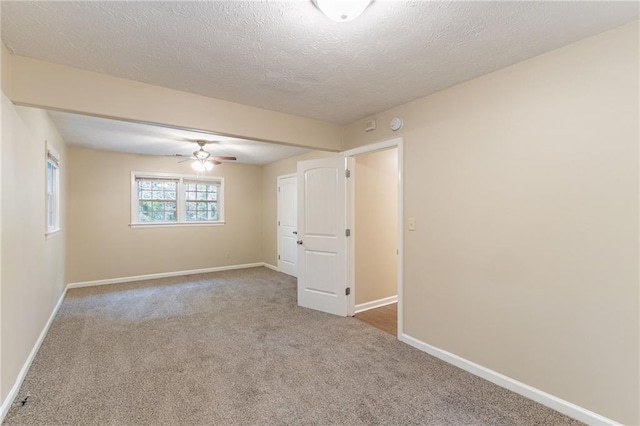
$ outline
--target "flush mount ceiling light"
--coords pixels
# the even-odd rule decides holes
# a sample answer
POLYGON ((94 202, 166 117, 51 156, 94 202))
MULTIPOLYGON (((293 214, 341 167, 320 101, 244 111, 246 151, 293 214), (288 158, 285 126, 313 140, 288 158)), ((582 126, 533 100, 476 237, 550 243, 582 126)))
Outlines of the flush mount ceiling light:
POLYGON ((353 20, 363 13, 365 9, 369 6, 372 0, 311 0, 313 4, 329 18, 334 21, 339 22, 347 22, 353 20))

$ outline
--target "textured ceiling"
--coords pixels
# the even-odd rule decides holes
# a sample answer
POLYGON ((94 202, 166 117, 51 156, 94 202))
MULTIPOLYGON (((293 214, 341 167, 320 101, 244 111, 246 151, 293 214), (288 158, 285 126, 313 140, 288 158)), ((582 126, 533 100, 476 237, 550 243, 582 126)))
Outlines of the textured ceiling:
POLYGON ((374 1, 361 17, 350 23, 335 23, 327 19, 308 1, 119 2, 105 1, 67 2, 15 2, 1 1, 2 41, 17 54, 217 98, 342 124, 376 113, 631 21, 638 18, 638 4, 634 2, 503 2, 374 1))
POLYGON ((49 114, 64 140, 71 144, 96 149, 151 155, 183 155, 188 157, 199 148, 195 142, 200 139, 217 142, 204 148, 215 156, 237 156, 237 162, 247 164, 265 164, 308 152, 308 149, 219 136, 206 133, 139 123, 128 122, 60 112, 49 111, 49 114))

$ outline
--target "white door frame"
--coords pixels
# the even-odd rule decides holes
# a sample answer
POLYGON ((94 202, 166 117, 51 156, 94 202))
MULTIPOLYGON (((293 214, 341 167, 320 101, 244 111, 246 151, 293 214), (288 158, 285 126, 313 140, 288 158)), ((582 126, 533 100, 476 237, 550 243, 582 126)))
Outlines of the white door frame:
MULTIPOLYGON (((280 255, 281 250, 280 249, 280 237, 279 233, 280 231, 279 227, 280 209, 281 208, 280 203, 280 198, 278 192, 276 192, 277 214, 276 217, 276 229, 277 251, 276 256, 280 255)), ((284 178, 297 177, 297 173, 292 173, 290 174, 280 175, 276 177, 276 191, 278 191, 279 187, 280 179, 284 178)), ((279 272, 279 258, 277 256, 276 260, 276 265, 279 272)), ((295 213, 297 216, 297 211, 295 213)), ((297 209, 297 202, 296 207, 297 209)), ((296 266, 297 268, 297 261, 296 266)))
MULTIPOLYGON (((397 286, 398 306, 397 325, 398 331, 397 336, 401 336, 404 332, 403 327, 403 234, 404 225, 403 204, 403 178, 404 174, 403 165, 403 137, 393 139, 356 148, 342 152, 342 155, 348 158, 354 157, 361 154, 370 153, 392 148, 397 148, 398 173, 397 210, 397 248, 398 252, 397 263, 397 286)), ((348 286, 352 290, 348 300, 348 315, 352 317, 355 313, 355 238, 350 238, 347 247, 348 277, 348 286)), ((355 199, 355 186, 351 180, 348 190, 347 213, 347 220, 348 226, 355 235, 355 219, 354 215, 355 199)), ((352 165, 353 161, 349 161, 349 167, 353 169, 352 165)))

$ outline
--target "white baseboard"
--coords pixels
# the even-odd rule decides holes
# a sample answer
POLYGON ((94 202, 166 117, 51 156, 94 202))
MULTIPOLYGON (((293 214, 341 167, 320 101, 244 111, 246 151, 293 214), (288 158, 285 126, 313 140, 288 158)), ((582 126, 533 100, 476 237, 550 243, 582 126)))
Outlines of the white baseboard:
POLYGON ((355 314, 365 311, 388 305, 394 303, 396 303, 398 299, 397 295, 391 296, 386 298, 380 299, 365 303, 361 304, 355 305, 355 314))
POLYGON ((559 398, 533 387, 456 355, 423 342, 406 334, 403 333, 399 335, 399 340, 427 353, 433 356, 502 387, 512 391, 575 419, 590 425, 609 425, 622 426, 617 422, 607 418, 584 408, 559 398))
POLYGON ((279 268, 273 265, 267 263, 263 263, 262 266, 267 267, 265 268, 271 269, 275 271, 280 272, 279 268))
POLYGON ((66 288, 65 288, 54 308, 49 318, 39 336, 19 373, 13 386, 0 407, 0 423, 3 422, 17 395, 31 365, 54 319, 63 301, 66 294, 66 288))
POLYGON ((81 282, 71 283, 67 284, 67 289, 112 284, 122 283, 152 279, 189 275, 238 269, 242 269, 255 267, 268 266, 261 262, 255 263, 245 264, 224 266, 190 270, 142 275, 99 280, 81 282))

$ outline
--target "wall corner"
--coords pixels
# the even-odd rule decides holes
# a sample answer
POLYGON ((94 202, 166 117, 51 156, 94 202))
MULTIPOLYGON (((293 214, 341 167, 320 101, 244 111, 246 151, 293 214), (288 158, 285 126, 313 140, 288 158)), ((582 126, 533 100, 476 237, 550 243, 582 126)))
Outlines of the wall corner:
POLYGON ((4 43, 0 42, 1 53, 0 54, 0 63, 1 85, 1 89, 4 94, 11 100, 12 78, 12 58, 13 54, 9 49, 4 43))

